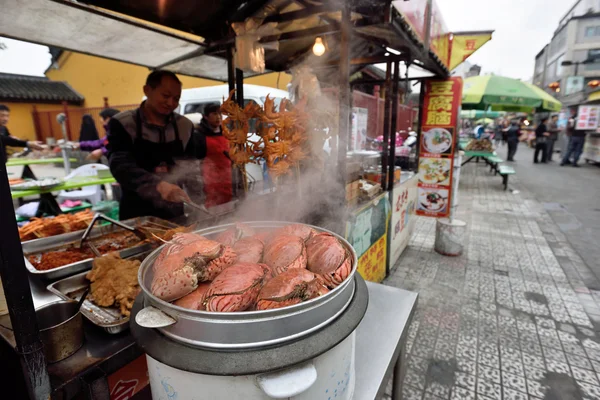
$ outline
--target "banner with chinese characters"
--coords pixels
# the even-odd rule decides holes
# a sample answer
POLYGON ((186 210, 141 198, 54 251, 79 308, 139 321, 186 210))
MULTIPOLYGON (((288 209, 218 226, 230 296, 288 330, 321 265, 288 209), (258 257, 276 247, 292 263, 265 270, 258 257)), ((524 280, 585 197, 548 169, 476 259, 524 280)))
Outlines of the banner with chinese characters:
POLYGON ((439 58, 444 65, 448 67, 450 62, 449 58, 450 56, 450 33, 438 5, 436 0, 433 0, 431 11, 431 21, 430 40, 429 44, 430 48, 439 58))
POLYGON ((486 43, 492 39, 492 32, 482 32, 480 33, 454 33, 451 43, 451 55, 450 59, 449 70, 453 70, 462 63, 486 43))
POLYGON ((381 282, 386 276, 387 254, 387 244, 388 226, 390 218, 390 209, 388 192, 386 192, 351 213, 346 224, 346 238, 356 251, 358 259, 358 271, 365 280, 376 282, 381 282))
POLYGON ((600 107, 596 106, 579 106, 578 111, 576 126, 576 130, 596 130, 599 124, 600 107))
POLYGON ((447 80, 426 80, 423 88, 425 92, 422 115, 422 124, 418 173, 419 177, 417 199, 417 214, 439 218, 448 217, 450 212, 452 187, 452 178, 458 116, 461 104, 463 83, 462 78, 451 78, 447 80))
POLYGON ((415 213, 415 209, 417 198, 417 185, 418 179, 416 175, 411 178, 395 185, 392 194, 392 203, 391 229, 388 235, 391 235, 390 246, 390 266, 395 264, 408 244, 414 230, 416 224, 415 213))

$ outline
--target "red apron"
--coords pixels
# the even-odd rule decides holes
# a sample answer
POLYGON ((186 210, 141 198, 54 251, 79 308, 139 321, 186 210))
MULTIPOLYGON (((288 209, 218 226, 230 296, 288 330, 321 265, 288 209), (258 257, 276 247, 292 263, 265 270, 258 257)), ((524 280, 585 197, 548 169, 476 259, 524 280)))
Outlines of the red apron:
POLYGON ((210 207, 232 201, 232 185, 231 162, 224 152, 229 152, 229 143, 227 139, 222 136, 206 136, 206 156, 203 161, 202 174, 204 186, 205 200, 205 206, 210 207))

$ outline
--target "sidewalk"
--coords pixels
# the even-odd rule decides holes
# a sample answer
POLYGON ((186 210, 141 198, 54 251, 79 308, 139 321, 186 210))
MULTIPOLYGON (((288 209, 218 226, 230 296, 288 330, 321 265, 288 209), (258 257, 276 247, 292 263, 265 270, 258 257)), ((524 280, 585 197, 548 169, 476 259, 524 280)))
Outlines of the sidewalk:
POLYGON ((519 186, 518 175, 511 179, 511 185, 519 190, 518 194, 503 191, 500 177, 490 175, 486 166, 472 163, 465 166, 461 173, 459 218, 469 223, 464 255, 454 258, 441 256, 434 252, 435 219, 419 218, 416 231, 409 245, 385 284, 419 292, 418 308, 409 332, 408 347, 408 367, 403 389, 404 399, 449 399, 458 400, 481 399, 600 399, 600 324, 600 292, 588 289, 585 284, 591 273, 579 255, 575 252, 543 206, 524 188, 519 186))

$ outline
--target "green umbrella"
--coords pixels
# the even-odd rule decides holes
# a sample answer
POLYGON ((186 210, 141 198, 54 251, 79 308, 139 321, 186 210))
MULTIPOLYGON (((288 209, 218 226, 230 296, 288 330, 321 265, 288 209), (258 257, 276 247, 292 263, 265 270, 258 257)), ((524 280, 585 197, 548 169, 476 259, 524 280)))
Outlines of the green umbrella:
POLYGON ((498 76, 478 76, 469 78, 464 81, 462 104, 462 108, 466 110, 472 109, 479 110, 486 110, 490 108, 495 111, 521 112, 546 111, 560 111, 562 107, 561 103, 550 95, 538 87, 519 80, 498 76))
POLYGON ((463 110, 460 114, 461 118, 466 119, 470 119, 491 118, 497 118, 505 116, 507 112, 502 112, 482 110, 463 110))

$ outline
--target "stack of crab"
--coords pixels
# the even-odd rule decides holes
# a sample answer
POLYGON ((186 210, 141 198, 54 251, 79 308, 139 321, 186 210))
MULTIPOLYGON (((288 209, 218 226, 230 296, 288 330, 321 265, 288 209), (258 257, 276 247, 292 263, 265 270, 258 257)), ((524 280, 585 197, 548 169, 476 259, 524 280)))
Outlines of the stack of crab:
POLYGON ((188 309, 216 312, 232 312, 273 309, 290 306, 323 295, 340 284, 349 276, 352 269, 352 256, 336 237, 328 233, 319 233, 308 226, 300 224, 289 225, 272 231, 256 231, 245 224, 235 224, 212 240, 193 233, 179 233, 164 247, 154 263, 154 275, 151 287, 151 293, 163 300, 188 309))

